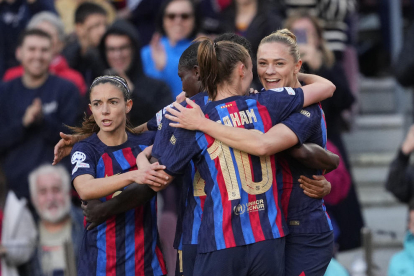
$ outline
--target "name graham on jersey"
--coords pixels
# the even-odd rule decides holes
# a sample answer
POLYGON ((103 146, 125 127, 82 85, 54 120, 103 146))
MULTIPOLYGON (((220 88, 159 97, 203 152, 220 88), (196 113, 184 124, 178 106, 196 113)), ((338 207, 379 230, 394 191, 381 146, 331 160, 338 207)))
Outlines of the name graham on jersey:
MULTIPOLYGON (((222 118, 224 125, 235 127, 242 126, 246 124, 250 124, 254 122, 257 122, 257 117, 253 108, 249 110, 242 111, 231 113, 230 116, 226 116, 222 118)), ((222 123, 221 120, 218 120, 217 123, 222 123)))

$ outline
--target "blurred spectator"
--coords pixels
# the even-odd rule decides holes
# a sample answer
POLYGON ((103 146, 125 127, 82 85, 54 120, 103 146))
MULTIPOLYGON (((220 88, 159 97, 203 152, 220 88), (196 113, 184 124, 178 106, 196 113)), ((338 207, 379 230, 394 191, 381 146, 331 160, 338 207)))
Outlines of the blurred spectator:
POLYGON ((18 65, 18 62, 15 58, 14 52, 17 46, 18 36, 25 28, 27 23, 34 14, 43 11, 48 11, 55 12, 53 0, 2 0, 0 3, 0 30, 1 38, 0 40, 3 45, 0 48, 3 51, 0 51, 0 77, 2 77, 5 71, 10 67, 18 65))
POLYGON ((107 27, 107 15, 105 10, 98 5, 90 2, 84 2, 76 9, 75 16, 75 24, 76 40, 68 44, 63 51, 63 54, 69 63, 69 66, 82 74, 88 87, 95 78, 103 74, 104 66, 99 56, 97 48, 107 27))
POLYGON ((107 68, 109 68, 108 73, 118 75, 126 79, 132 92, 133 107, 129 114, 129 118, 132 125, 136 126, 146 122, 154 116, 154 114, 173 101, 169 87, 164 82, 148 77, 143 73, 140 52, 141 47, 138 35, 134 27, 126 21, 120 20, 114 23, 107 31, 103 37, 99 48, 101 56, 104 61, 107 68))
POLYGON ((414 69, 414 56, 412 52, 414 48, 414 22, 408 29, 404 38, 403 45, 393 69, 395 76, 400 84, 405 87, 414 86, 414 78, 412 77, 412 73, 414 69))
POLYGON ((141 45, 148 45, 155 31, 156 20, 156 16, 158 13, 162 4, 163 0, 113 0, 111 1, 117 9, 117 14, 118 18, 121 18, 129 21, 136 27, 141 40, 141 45))
POLYGON ((324 275, 325 276, 350 276, 350 275, 346 269, 337 261, 333 258, 332 259, 324 275))
POLYGON ((178 65, 179 59, 184 50, 191 44, 191 40, 195 37, 198 31, 200 17, 196 13, 196 7, 192 0, 166 0, 161 8, 157 24, 157 28, 161 34, 156 33, 152 38, 150 45, 143 47, 141 53, 144 71, 147 76, 166 81, 172 92, 174 99, 182 90, 181 80, 178 76, 178 65))
POLYGON ((21 37, 17 51, 17 55, 21 61, 24 71, 23 76, 0 85, 0 116, 2 120, 2 126, 0 130, 0 160, 10 187, 18 197, 29 197, 27 177, 31 170, 43 162, 50 162, 54 146, 59 139, 59 132, 66 129, 63 125, 74 125, 77 117, 79 101, 79 91, 71 82, 49 74, 48 70, 52 57, 52 44, 50 36, 41 30, 33 29, 24 32, 21 37))
POLYGON ((409 276, 414 275, 414 198, 409 205, 409 212, 408 229, 405 237, 404 244, 404 250, 394 255, 391 260, 389 266, 388 272, 388 276, 409 276))
MULTIPOLYGON (((65 36, 63 23, 58 16, 50 12, 42 12, 35 15, 29 22, 26 29, 32 29, 36 28, 42 30, 50 35, 52 39, 52 51, 53 57, 49 68, 49 72, 70 81, 76 85, 83 97, 86 93, 87 89, 82 75, 78 72, 70 68, 66 60, 61 54, 62 51, 65 44, 65 36)), ((23 67, 20 65, 7 70, 3 77, 3 81, 8 81, 23 75, 23 67)))
POLYGON ((22 265, 30 259, 35 249, 37 233, 35 225, 31 214, 26 206, 26 199, 21 199, 19 200, 13 192, 7 189, 4 175, 0 170, 0 276, 18 276, 17 266, 22 265))
POLYGON ((75 31, 75 13, 78 6, 86 1, 94 3, 100 6, 105 10, 107 14, 108 24, 112 24, 116 17, 116 12, 114 8, 109 1, 105 0, 54 0, 56 9, 59 15, 63 22, 64 26, 65 33, 69 35, 75 31))
MULTIPOLYGON (((346 168, 350 173, 347 151, 342 139, 342 130, 341 126, 343 121, 341 115, 343 111, 349 109, 354 101, 354 98, 346 80, 341 65, 336 62, 333 53, 329 50, 323 37, 323 31, 317 19, 304 12, 298 12, 287 19, 285 26, 293 31, 297 37, 297 41, 305 72, 319 75, 333 82, 336 86, 336 90, 333 97, 323 101, 322 106, 325 113, 325 117, 328 131, 327 134, 328 139, 337 147, 343 159, 346 168)), ((331 206, 330 211, 335 218, 341 233, 338 239, 338 243, 341 250, 354 248, 360 246, 360 230, 363 225, 363 221, 359 203, 356 195, 354 186, 352 183, 349 192, 341 203, 331 206)))
POLYGON ((260 42, 264 37, 281 28, 282 26, 282 19, 279 13, 270 6, 266 0, 234 0, 229 7, 224 10, 221 14, 220 19, 222 27, 226 32, 233 32, 248 39, 251 44, 253 54, 252 58, 254 66, 253 70, 254 74, 254 83, 255 88, 259 89, 262 87, 259 80, 258 81, 256 66, 256 55, 260 42))
POLYGON ((31 199, 36 211, 40 218, 38 225, 39 238, 37 251, 34 262, 33 275, 39 276, 44 275, 66 275, 68 268, 67 260, 73 260, 78 258, 77 254, 82 241, 84 227, 83 226, 83 215, 81 209, 72 206, 70 198, 71 183, 70 176, 66 169, 60 165, 54 166, 47 164, 40 166, 30 173, 29 178, 29 183, 31 199), (70 243, 73 247, 73 251, 65 252, 64 247, 64 243, 70 243), (71 253, 71 257, 66 255, 71 253))
POLYGON ((328 48, 335 53, 337 59, 342 61, 342 56, 347 44, 349 44, 353 38, 349 24, 349 16, 355 12, 355 0, 310 0, 306 1, 288 0, 283 0, 286 10, 286 18, 297 12, 303 10, 308 14, 323 20, 324 31, 323 35, 327 41, 328 48))
POLYGON ((398 151, 397 156, 391 164, 388 176, 386 183, 386 189, 392 193, 398 200, 404 203, 407 203, 414 198, 414 167, 409 164, 410 155, 414 150, 414 125, 412 125, 409 130, 405 139, 402 145, 398 151))

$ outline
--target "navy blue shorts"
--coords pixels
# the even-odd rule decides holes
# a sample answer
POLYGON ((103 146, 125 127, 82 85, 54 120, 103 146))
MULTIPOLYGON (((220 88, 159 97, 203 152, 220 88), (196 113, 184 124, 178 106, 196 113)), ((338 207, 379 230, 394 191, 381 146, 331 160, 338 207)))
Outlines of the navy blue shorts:
POLYGON ((177 256, 176 271, 175 275, 178 276, 192 276, 194 271, 194 267, 197 254, 197 245, 189 244, 185 244, 187 245, 182 245, 182 250, 177 250, 177 256))
POLYGON ((232 275, 243 276, 261 276, 259 275, 268 276, 284 276, 284 262, 285 238, 279 238, 255 243, 206 253, 198 253, 196 259, 193 275, 202 276, 228 276, 232 275))
POLYGON ((286 238, 285 261, 285 270, 286 276, 323 276, 333 255, 333 244, 334 238, 333 231, 316 234, 298 234, 290 233, 286 238))

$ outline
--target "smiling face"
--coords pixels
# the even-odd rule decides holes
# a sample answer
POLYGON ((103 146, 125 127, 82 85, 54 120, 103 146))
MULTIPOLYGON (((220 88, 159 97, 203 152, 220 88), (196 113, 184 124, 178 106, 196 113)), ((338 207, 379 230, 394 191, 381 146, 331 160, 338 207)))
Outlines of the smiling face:
POLYGON ((118 72, 125 73, 129 68, 131 64, 133 57, 133 51, 130 39, 127 35, 108 35, 105 40, 105 49, 107 61, 110 67, 114 69, 118 72))
POLYGON ((270 43, 265 43, 259 46, 257 57, 257 73, 262 84, 266 90, 283 87, 291 87, 295 85, 298 73, 302 65, 302 61, 295 62, 293 56, 289 52, 289 47, 283 43, 275 42, 270 43))
POLYGON ((17 49, 17 54, 25 71, 25 74, 29 75, 33 78, 39 78, 44 76, 48 72, 48 68, 52 58, 52 45, 51 40, 45 37, 38 36, 34 35, 30 35, 25 38, 21 46, 17 49))
POLYGON ((38 176, 36 182, 36 198, 34 198, 34 204, 39 215, 43 220, 53 223, 59 222, 69 214, 70 206, 70 198, 69 191, 65 190, 63 186, 61 177, 57 173, 49 172, 38 176))
POLYGON ((111 83, 101 83, 92 88, 90 96, 90 109, 94 117, 95 121, 99 127, 101 132, 113 134, 120 132, 125 132, 126 120, 126 115, 132 108, 132 100, 125 102, 122 90, 111 83))
POLYGON ((189 37, 195 25, 194 12, 191 3, 187 0, 177 0, 170 3, 165 10, 163 20, 163 27, 168 38, 174 43, 189 37))

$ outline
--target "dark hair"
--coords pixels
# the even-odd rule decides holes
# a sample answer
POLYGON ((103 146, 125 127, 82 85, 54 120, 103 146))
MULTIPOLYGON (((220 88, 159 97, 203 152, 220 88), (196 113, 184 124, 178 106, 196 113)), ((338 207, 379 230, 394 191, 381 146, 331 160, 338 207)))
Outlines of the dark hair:
POLYGON ((227 41, 221 41, 216 43, 209 39, 204 39, 199 45, 197 58, 202 86, 207 89, 210 98, 214 100, 217 95, 217 84, 225 82, 231 83, 231 75, 235 67, 239 61, 245 64, 250 57, 246 49, 242 46, 233 42, 227 41))
POLYGON ((99 46, 98 46, 101 58, 104 63, 106 68, 110 68, 106 55, 106 41, 109 36, 123 36, 128 37, 131 44, 132 55, 131 59, 131 63, 128 68, 126 72, 127 76, 133 81, 138 77, 143 75, 142 63, 140 55, 141 44, 139 35, 134 26, 130 23, 124 20, 116 20, 107 30, 101 39, 99 46))
POLYGON ((245 38, 234 33, 225 33, 220 35, 214 39, 214 42, 225 41, 230 41, 240 45, 244 47, 248 52, 251 57, 253 56, 252 54, 252 50, 250 41, 245 38))
POLYGON ((198 48, 200 44, 200 41, 195 41, 183 52, 179 60, 178 67, 178 68, 182 68, 186 70, 189 70, 198 65, 197 56, 198 48))
POLYGON ((156 22, 157 31, 161 33, 161 34, 165 36, 167 34, 166 33, 163 26, 164 15, 166 10, 170 3, 174 2, 175 1, 186 1, 190 3, 193 11, 194 23, 194 27, 188 38, 190 39, 195 38, 197 34, 200 27, 201 21, 201 17, 198 11, 198 9, 195 3, 195 1, 189 0, 168 0, 164 1, 160 9, 157 17, 156 22))
MULTIPOLYGON (((122 93, 124 97, 125 102, 131 99, 131 94, 126 81, 123 77, 106 75, 95 78, 88 92, 90 97, 91 92, 94 87, 100 84, 109 83, 118 88, 122 93)), ((69 127, 75 134, 82 135, 86 135, 99 132, 100 128, 96 123, 92 113, 89 117, 85 114, 84 120, 81 127, 69 127)), ((132 133, 135 133, 127 118, 126 130, 132 133)))
POLYGON ((107 13, 104 8, 103 8, 99 5, 89 2, 84 2, 78 6, 75 12, 75 24, 80 24, 84 23, 87 18, 91 15, 96 14, 107 16, 107 13))
POLYGON ((409 202, 408 207, 409 207, 409 211, 414 211, 414 198, 413 196, 409 202))
POLYGON ((328 68, 332 67, 335 61, 335 57, 333 53, 328 47, 326 41, 323 36, 323 29, 321 24, 317 18, 308 14, 305 10, 300 10, 290 16, 289 16, 285 23, 285 28, 292 30, 292 27, 295 21, 297 21, 301 19, 307 19, 311 22, 314 27, 316 31, 316 34, 319 40, 319 42, 318 49, 322 52, 323 62, 328 68))
POLYGON ((45 38, 50 40, 51 42, 52 40, 52 39, 50 35, 42 30, 34 28, 35 29, 26 30, 21 33, 18 40, 18 44, 19 48, 24 42, 26 38, 27 37, 32 36, 36 36, 45 38))
POLYGON ((299 61, 300 59, 300 54, 298 50, 296 39, 296 37, 292 32, 287 29, 283 29, 275 32, 267 36, 262 39, 259 45, 259 49, 262 44, 267 43, 271 43, 276 42, 284 44, 289 47, 289 51, 290 55, 294 58, 295 63, 299 61))

